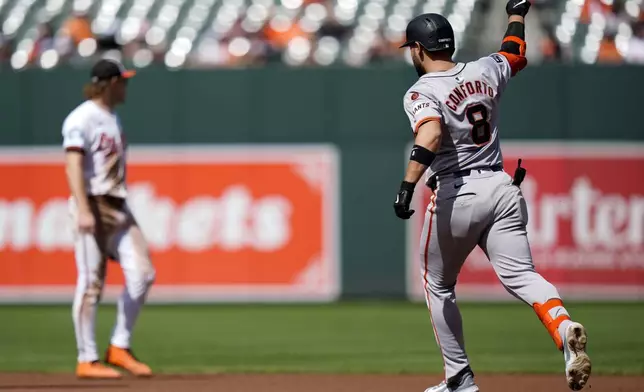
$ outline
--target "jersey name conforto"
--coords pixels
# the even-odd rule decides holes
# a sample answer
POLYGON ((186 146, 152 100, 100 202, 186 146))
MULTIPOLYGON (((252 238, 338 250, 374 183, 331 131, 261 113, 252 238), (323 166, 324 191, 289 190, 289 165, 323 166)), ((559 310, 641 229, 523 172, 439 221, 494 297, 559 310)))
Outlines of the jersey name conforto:
POLYGON ((446 106, 453 111, 457 111, 459 105, 468 97, 476 95, 488 95, 491 99, 495 97, 496 93, 492 87, 483 81, 476 80, 474 81, 468 81, 460 84, 452 90, 448 97, 449 99, 444 102, 446 106))

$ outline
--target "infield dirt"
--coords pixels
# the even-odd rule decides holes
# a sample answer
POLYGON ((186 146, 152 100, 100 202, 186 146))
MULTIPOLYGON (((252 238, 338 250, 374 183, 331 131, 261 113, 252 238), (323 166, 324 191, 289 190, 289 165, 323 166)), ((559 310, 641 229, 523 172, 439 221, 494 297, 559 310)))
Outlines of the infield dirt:
MULTIPOLYGON (((1 373, 0 378, 0 391, 25 392, 41 391, 58 392, 66 391, 117 392, 123 391, 192 392, 360 392, 422 392, 427 387, 440 382, 440 376, 408 375, 332 375, 282 374, 229 374, 207 375, 161 375, 148 379, 125 378, 117 381, 85 381, 77 380, 71 375, 23 373, 1 373)), ((568 391, 563 375, 517 375, 478 375, 477 381, 482 391, 489 392, 563 392, 568 391)), ((588 391, 599 392, 633 392, 644 391, 644 376, 593 376, 588 391)))

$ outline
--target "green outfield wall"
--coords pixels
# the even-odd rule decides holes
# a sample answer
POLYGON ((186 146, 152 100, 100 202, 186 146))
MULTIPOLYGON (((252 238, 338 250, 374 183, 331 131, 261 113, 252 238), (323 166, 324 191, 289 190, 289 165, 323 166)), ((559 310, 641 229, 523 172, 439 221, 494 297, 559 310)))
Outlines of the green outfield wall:
MULTIPOLYGON (((405 224, 394 216, 391 205, 403 173, 405 148, 413 138, 402 105, 402 96, 415 79, 413 67, 366 69, 274 69, 170 72, 164 69, 143 69, 131 82, 127 104, 120 111, 129 142, 135 144, 317 143, 328 143, 336 145, 340 154, 342 294, 346 297, 400 297, 406 295, 405 224)), ((640 68, 541 66, 527 69, 511 83, 505 93, 501 113, 501 136, 503 140, 644 141, 644 130, 640 118, 644 101, 644 70, 640 68)), ((0 115, 2 119, 0 142, 3 146, 59 145, 61 123, 66 114, 80 102, 82 85, 87 79, 88 70, 57 69, 50 71, 0 72, 0 115)))

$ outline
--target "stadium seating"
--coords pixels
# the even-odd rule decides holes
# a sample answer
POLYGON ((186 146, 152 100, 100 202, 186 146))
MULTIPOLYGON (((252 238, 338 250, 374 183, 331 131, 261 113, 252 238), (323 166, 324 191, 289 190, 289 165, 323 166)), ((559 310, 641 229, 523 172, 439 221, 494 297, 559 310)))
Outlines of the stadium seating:
POLYGON ((459 43, 465 34, 478 0, 332 0, 324 3, 313 0, 0 0, 0 28, 5 44, 11 44, 10 64, 15 68, 36 67, 50 68, 64 62, 77 63, 90 60, 99 55, 112 55, 141 68, 156 62, 171 67, 222 67, 259 65, 274 62, 281 62, 293 66, 347 64, 354 67, 380 61, 403 61, 406 53, 398 49, 407 23, 412 17, 422 12, 444 13, 452 23, 459 43))
MULTIPOLYGON (((446 15, 454 27, 459 48, 464 44, 476 45, 478 30, 472 27, 472 16, 486 7, 477 7, 483 0, 40 0, 0 0, 0 63, 9 63, 13 68, 38 67, 49 68, 64 63, 80 63, 92 61, 98 56, 113 56, 138 67, 159 63, 171 68, 185 67, 202 68, 256 66, 272 63, 282 63, 291 66, 330 66, 336 64, 362 66, 375 63, 409 61, 407 52, 397 49, 403 39, 405 26, 412 17, 423 12, 437 12, 446 15)), ((558 48, 556 61, 609 62, 644 62, 643 0, 533 0, 540 11, 545 4, 553 10, 551 20, 539 20, 540 25, 551 26, 549 46, 558 48)), ((502 0, 484 0, 500 7, 502 0)), ((537 17, 543 19, 544 13, 539 12, 537 17)))
POLYGON ((560 9, 560 17, 556 30, 556 36, 560 44, 570 48, 571 58, 590 64, 598 62, 607 63, 622 63, 633 50, 637 50, 634 45, 631 45, 632 41, 642 39, 634 36, 634 26, 641 25, 644 16, 642 0, 628 0, 619 2, 611 0, 564 0, 558 5, 560 9))

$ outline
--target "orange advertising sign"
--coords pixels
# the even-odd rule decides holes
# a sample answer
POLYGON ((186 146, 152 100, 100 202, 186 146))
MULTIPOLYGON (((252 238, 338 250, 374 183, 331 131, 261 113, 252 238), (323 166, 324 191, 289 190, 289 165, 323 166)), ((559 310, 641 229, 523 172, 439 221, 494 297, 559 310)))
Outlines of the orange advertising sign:
MULTIPOLYGON (((644 299, 644 184, 639 180, 644 169, 644 145, 636 143, 622 144, 604 142, 600 144, 549 142, 503 143, 504 164, 506 172, 513 174, 519 158, 523 158, 523 165, 527 170, 527 175, 521 187, 527 206, 529 217, 527 227, 532 256, 536 270, 557 287, 564 299, 635 300, 644 299)), ((513 299, 501 285, 487 257, 478 247, 469 256, 460 272, 456 291, 460 298, 482 301, 488 300, 513 299)), ((419 240, 423 222, 423 213, 412 219, 408 228, 408 295, 415 300, 424 300, 424 291, 420 273, 419 240)), ((419 185, 415 196, 416 210, 424 211, 430 200, 431 192, 427 186, 419 185)))
MULTIPOLYGON (((149 299, 166 302, 189 301, 323 301, 336 299, 339 293, 338 163, 335 148, 328 146, 212 146, 174 148, 152 147, 132 147, 128 159, 128 202, 148 241, 158 276, 149 299)), ((68 300, 72 298, 76 276, 70 218, 68 214, 68 193, 60 148, 44 149, 16 149, 0 151, 0 174, 10 186, 0 189, 0 300, 10 301, 68 300)), ((106 295, 109 299, 120 292, 122 277, 117 263, 109 263, 106 295)))

